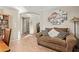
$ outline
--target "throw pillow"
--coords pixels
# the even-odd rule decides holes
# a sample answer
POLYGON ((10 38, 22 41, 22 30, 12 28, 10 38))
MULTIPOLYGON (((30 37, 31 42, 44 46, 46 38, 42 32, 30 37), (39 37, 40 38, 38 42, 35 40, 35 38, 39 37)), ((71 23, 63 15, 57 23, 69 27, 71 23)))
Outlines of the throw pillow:
POLYGON ((52 29, 52 30, 48 32, 48 35, 51 37, 55 37, 60 33, 54 29, 52 29))
POLYGON ((65 39, 66 37, 69 33, 67 32, 60 32, 57 37, 61 39, 65 39))
POLYGON ((46 28, 44 29, 48 31, 48 32, 52 30, 54 28, 46 28))
POLYGON ((48 31, 47 30, 43 30, 41 31, 44 36, 48 36, 48 31))

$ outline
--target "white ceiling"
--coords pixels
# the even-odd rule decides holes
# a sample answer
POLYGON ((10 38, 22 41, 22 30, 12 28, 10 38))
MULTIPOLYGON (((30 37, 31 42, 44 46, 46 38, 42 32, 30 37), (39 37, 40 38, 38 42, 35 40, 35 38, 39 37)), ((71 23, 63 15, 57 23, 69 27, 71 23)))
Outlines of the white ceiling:
POLYGON ((55 7, 49 6, 25 6, 26 9, 30 11, 41 11, 53 8, 55 7))
MULTIPOLYGON (((43 11, 47 10, 54 9, 58 7, 61 7, 59 6, 24 6, 25 9, 29 11, 43 11)), ((78 6, 60 6, 63 7, 70 7, 79 8, 78 6)))

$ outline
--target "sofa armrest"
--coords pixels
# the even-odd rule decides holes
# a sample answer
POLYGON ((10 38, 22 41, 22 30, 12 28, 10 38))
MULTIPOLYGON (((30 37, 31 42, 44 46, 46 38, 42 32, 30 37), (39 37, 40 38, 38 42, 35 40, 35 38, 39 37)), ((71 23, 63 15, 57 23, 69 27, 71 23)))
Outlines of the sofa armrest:
POLYGON ((72 51, 77 42, 77 41, 73 34, 69 34, 66 38, 66 43, 67 47, 66 45, 66 51, 72 51))
POLYGON ((42 34, 41 32, 37 33, 34 35, 38 38, 43 35, 42 34))

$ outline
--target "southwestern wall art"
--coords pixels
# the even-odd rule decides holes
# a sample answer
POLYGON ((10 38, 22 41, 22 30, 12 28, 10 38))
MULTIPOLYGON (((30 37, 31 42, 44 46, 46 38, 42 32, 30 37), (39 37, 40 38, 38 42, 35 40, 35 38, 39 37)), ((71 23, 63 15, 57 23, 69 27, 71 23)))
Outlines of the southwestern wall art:
POLYGON ((63 23, 63 22, 67 20, 67 13, 65 11, 59 10, 55 10, 54 12, 49 15, 48 20, 48 21, 54 25, 59 25, 63 23))

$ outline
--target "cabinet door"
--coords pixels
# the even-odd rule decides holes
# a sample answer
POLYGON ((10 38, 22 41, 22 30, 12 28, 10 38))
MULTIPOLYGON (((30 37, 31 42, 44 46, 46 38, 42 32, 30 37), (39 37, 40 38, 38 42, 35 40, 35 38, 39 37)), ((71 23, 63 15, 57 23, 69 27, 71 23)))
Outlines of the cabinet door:
POLYGON ((0 35, 4 34, 3 33, 4 28, 8 28, 9 26, 9 22, 8 24, 9 20, 9 15, 3 15, 3 19, 0 19, 0 35))

